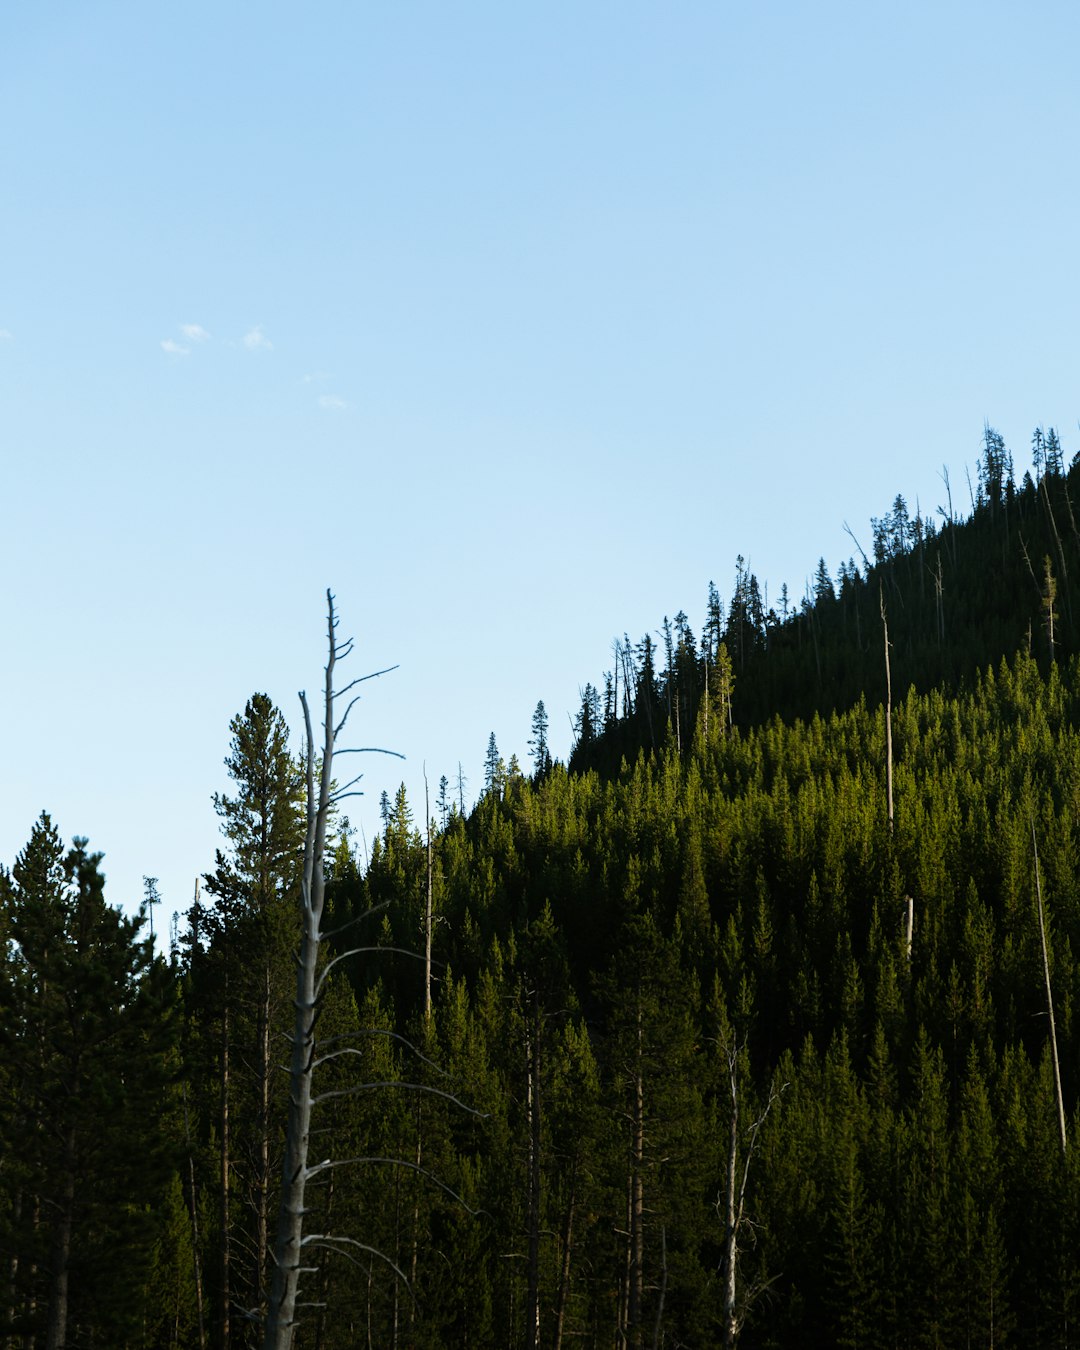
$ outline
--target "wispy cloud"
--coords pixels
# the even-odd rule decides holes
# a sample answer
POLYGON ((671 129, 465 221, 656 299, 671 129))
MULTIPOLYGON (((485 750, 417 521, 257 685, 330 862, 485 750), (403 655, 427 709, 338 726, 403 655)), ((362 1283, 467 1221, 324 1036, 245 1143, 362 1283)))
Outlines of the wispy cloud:
POLYGON ((5 328, 0 328, 0 341, 8 341, 13 340, 13 335, 11 331, 5 328))
POLYGON ((307 384, 316 383, 322 383, 331 378, 330 373, 318 371, 302 375, 302 381, 307 384))
POLYGON ((210 340, 210 335, 208 331, 199 324, 180 324, 180 329, 185 338, 192 342, 198 343, 210 340))
POLYGON ((246 348, 253 351, 258 350, 271 350, 273 346, 272 342, 266 337, 262 325, 254 325, 243 338, 243 343, 246 348))
POLYGON ((322 395, 318 398, 318 403, 321 408, 332 411, 340 411, 345 409, 349 406, 347 401, 335 395, 328 394, 322 395))
POLYGON ((163 351, 170 355, 181 356, 188 356, 190 349, 181 345, 169 337, 161 341, 160 345, 163 351))

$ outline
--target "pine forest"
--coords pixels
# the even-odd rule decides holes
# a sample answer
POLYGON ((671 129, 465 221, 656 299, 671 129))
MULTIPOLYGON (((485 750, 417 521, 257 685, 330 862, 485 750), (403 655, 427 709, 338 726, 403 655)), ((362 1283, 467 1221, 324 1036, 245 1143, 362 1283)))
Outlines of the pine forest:
POLYGON ((987 426, 967 510, 947 502, 928 518, 899 495, 833 574, 822 558, 804 595, 769 597, 740 555, 730 594, 709 583, 702 621, 656 615, 656 633, 614 641, 609 671, 587 672, 567 761, 553 760, 542 690, 522 690, 523 763, 488 741, 483 791, 470 805, 448 771, 424 802, 384 795, 381 832, 365 858, 347 824, 357 745, 393 745, 393 728, 345 721, 363 668, 362 633, 350 657, 350 599, 327 611, 327 688, 311 698, 306 744, 291 742, 283 712, 256 691, 220 735, 225 767, 206 766, 222 840, 172 941, 151 940, 154 881, 139 917, 110 906, 94 842, 28 801, 26 845, 0 874, 0 1343, 9 1350, 157 1350, 697 1347, 1067 1347, 1080 1339, 1080 459, 1069 465, 1056 432, 1037 429, 1022 479, 1001 437, 987 426))

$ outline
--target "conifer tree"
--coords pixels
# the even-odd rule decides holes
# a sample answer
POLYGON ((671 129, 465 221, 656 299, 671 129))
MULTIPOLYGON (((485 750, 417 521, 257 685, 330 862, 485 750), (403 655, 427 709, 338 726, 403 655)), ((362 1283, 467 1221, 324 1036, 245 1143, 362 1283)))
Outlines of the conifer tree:
POLYGON ((543 700, 539 700, 532 718, 532 736, 528 743, 534 762, 534 773, 537 778, 542 778, 549 772, 551 765, 551 758, 548 746, 548 717, 543 700))
POLYGON ((191 979, 206 1012, 199 1028, 203 1053, 217 1060, 217 1102, 204 1101, 204 1112, 212 1111, 220 1156, 215 1191, 218 1197, 219 1261, 216 1273, 218 1329, 225 1346, 235 1337, 248 1344, 251 1319, 236 1316, 237 1308, 257 1319, 265 1313, 274 1180, 279 1167, 280 1132, 277 1121, 283 1106, 284 1081, 277 1069, 281 1039, 289 1023, 289 996, 292 983, 293 908, 298 884, 302 833, 299 771, 289 749, 286 720, 265 694, 256 693, 230 722, 231 742, 225 764, 236 793, 213 796, 228 848, 217 852, 215 871, 204 879, 214 904, 192 917, 199 934, 199 949, 192 952, 191 979), (234 1252, 247 1252, 247 1260, 234 1259, 234 1252))
POLYGON ((83 838, 63 857, 59 837, 47 815, 42 815, 13 869, 8 897, 14 954, 4 987, 0 1042, 16 1087, 17 1113, 3 1131, 23 1163, 17 1175, 15 1249, 19 1255, 9 1304, 37 1344, 56 1350, 75 1342, 126 1343, 141 1320, 156 1209, 165 1202, 171 1141, 163 1122, 169 1054, 174 1037, 169 973, 139 934, 143 919, 128 919, 105 902, 99 854, 89 854, 83 838), (122 1296, 113 1271, 123 1270, 127 1292, 122 1296))

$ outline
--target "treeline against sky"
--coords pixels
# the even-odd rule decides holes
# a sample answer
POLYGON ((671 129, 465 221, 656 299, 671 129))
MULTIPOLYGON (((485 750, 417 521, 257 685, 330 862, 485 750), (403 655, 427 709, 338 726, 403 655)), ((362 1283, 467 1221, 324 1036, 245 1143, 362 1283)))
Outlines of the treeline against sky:
MULTIPOLYGON (((314 1156, 347 1164, 320 1174, 312 1228, 336 1239, 314 1250, 296 1346, 704 1346, 737 1335, 742 1346, 1065 1346, 1080 1311, 1080 904, 1076 827, 1080 802, 1080 662, 1073 618, 1080 550, 1060 448, 1046 436, 1034 473, 1015 485, 1005 449, 988 430, 972 518, 931 528, 899 501, 873 531, 871 565, 826 574, 795 612, 770 618, 745 567, 726 606, 713 592, 701 641, 681 615, 654 644, 617 643, 611 677, 585 690, 571 765, 552 763, 535 716, 532 774, 490 752, 484 793, 467 814, 444 797, 430 831, 400 790, 366 863, 357 858, 344 820, 330 864, 328 928, 337 934, 323 1011, 314 1156), (1060 1139, 1035 879, 1037 845, 1067 1130, 1060 1139), (894 820, 887 813, 883 603, 892 639, 894 820), (729 1282, 731 1168, 746 1184, 735 1278, 729 1282), (430 1013, 423 955, 429 893, 434 918, 430 1013)), ((167 959, 153 956, 143 929, 106 905, 96 860, 83 843, 68 851, 45 816, 1 884, 0 1341, 13 1346, 257 1346, 280 1176, 303 798, 283 717, 259 694, 231 723, 221 851, 167 959)))
POLYGON ((863 539, 851 532, 852 556, 832 574, 822 557, 798 597, 784 588, 770 599, 740 554, 728 604, 710 583, 701 635, 696 639, 684 610, 635 643, 627 635, 612 644, 612 665, 597 684, 586 684, 576 721, 577 741, 571 763, 616 770, 624 753, 632 760, 640 747, 659 748, 669 721, 677 733, 692 725, 707 691, 715 702, 726 698, 728 672, 739 681, 738 697, 725 705, 737 725, 748 728, 776 715, 789 720, 851 707, 862 696, 873 704, 885 697, 881 609, 887 612, 897 688, 955 687, 1020 649, 1044 661, 1080 651, 1080 535, 1074 503, 1080 491, 1080 468, 1068 467, 1057 431, 1037 428, 1032 437, 1032 468, 1017 481, 1014 462, 999 433, 987 425, 974 479, 965 475, 972 513, 962 517, 946 470, 942 477, 944 505, 929 513, 899 496, 863 539))

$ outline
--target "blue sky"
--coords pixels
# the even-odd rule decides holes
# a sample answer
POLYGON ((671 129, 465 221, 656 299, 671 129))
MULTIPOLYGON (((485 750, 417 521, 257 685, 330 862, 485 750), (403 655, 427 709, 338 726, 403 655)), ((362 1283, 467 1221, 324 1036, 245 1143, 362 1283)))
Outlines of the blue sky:
POLYGON ((710 578, 729 595, 740 552, 775 596, 784 580, 798 595, 822 553, 831 569, 852 551, 843 521, 864 538, 899 490, 933 514, 947 463, 960 501, 988 418, 1024 465, 1034 425, 1056 424, 1069 456, 1077 451, 1079 17, 1073 5, 633 4, 166 5, 84 2, 5 5, 0 23, 0 467, 4 733, 0 790, 0 859, 10 864, 42 808, 104 853, 112 900, 136 903, 144 874, 158 875, 167 905, 184 907, 218 840, 210 795, 224 789, 229 718, 262 689, 298 724, 296 690, 320 685, 324 588, 334 586, 360 671, 399 662, 399 671, 366 687, 355 734, 408 756, 366 764, 366 799, 351 812, 371 838, 380 791, 404 780, 422 815, 422 765, 479 788, 488 733, 524 759, 534 704, 546 700, 556 752, 565 753, 580 686, 601 676, 615 634, 640 635, 683 607, 698 628, 710 578))

